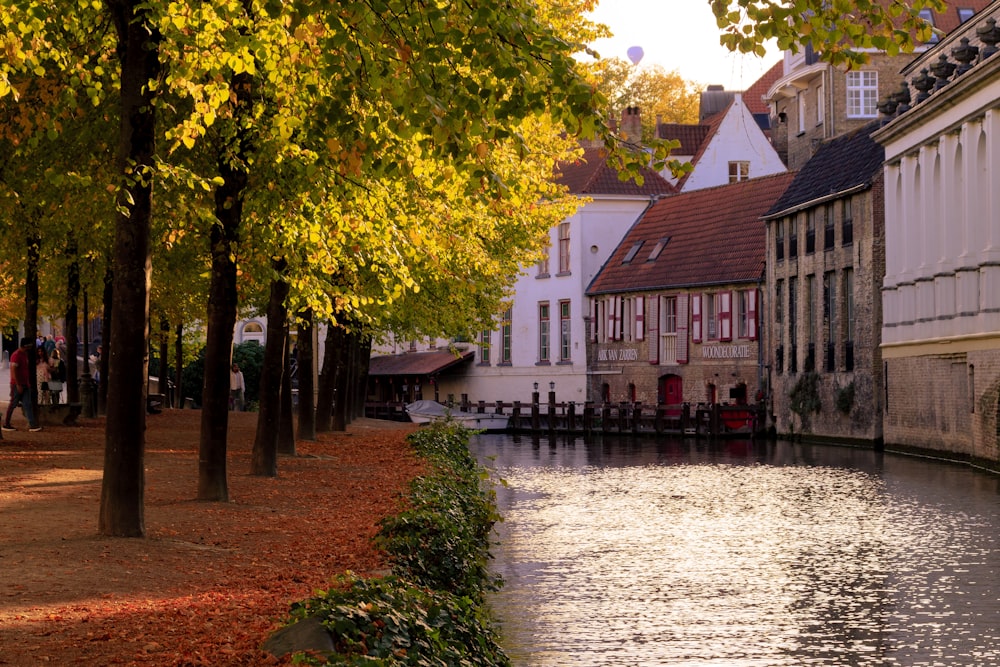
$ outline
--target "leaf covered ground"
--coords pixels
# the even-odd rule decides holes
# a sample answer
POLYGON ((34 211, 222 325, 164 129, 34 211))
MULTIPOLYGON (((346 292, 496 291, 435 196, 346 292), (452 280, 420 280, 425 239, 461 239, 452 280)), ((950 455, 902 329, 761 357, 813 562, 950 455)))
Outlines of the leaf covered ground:
POLYGON ((286 665, 262 652, 259 645, 280 625, 291 603, 327 586, 333 576, 348 570, 365 575, 388 567, 370 543, 380 519, 399 510, 409 481, 422 469, 405 440, 413 425, 362 419, 350 425, 346 433, 320 434, 318 442, 297 442, 297 457, 280 456, 278 478, 250 477, 248 471, 257 414, 231 413, 228 468, 230 503, 209 503, 196 501, 200 410, 169 410, 147 417, 145 539, 101 538, 97 533, 104 441, 104 419, 82 419, 77 427, 50 427, 38 433, 6 432, 0 444, 0 665, 286 665))

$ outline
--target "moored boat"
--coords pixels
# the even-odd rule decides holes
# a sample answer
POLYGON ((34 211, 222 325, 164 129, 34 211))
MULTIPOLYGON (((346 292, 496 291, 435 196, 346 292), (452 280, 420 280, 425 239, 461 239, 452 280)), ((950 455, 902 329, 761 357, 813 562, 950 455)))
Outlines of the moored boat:
POLYGON ((421 400, 406 405, 405 410, 413 423, 422 424, 437 421, 451 420, 467 428, 475 430, 498 431, 508 429, 510 415, 466 412, 450 408, 433 400, 421 400))

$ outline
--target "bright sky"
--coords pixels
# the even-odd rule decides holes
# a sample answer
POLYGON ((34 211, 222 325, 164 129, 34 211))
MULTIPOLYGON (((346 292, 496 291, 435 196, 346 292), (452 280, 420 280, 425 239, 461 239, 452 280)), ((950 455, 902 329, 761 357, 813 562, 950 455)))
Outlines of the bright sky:
POLYGON ((633 46, 640 46, 645 54, 639 65, 659 64, 669 71, 676 70, 683 78, 703 84, 721 84, 728 90, 745 90, 783 56, 772 47, 765 58, 741 54, 733 54, 719 44, 719 33, 708 0, 600 0, 600 4, 591 15, 592 19, 608 26, 614 34, 614 38, 600 40, 591 45, 603 58, 616 57, 629 61, 627 50, 633 46))

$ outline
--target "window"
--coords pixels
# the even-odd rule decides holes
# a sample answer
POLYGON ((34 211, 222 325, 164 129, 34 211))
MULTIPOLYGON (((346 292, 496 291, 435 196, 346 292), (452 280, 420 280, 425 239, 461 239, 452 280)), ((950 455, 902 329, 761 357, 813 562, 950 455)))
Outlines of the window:
MULTIPOLYGON (((919 12, 919 17, 929 24, 933 28, 935 25, 933 13, 930 9, 921 9, 919 12)), ((926 40, 926 43, 934 43, 938 42, 940 38, 937 33, 932 33, 929 39, 926 40)))
POLYGON ((670 240, 670 237, 666 237, 660 239, 651 251, 647 261, 655 261, 659 256, 670 240))
POLYGON ((823 83, 821 83, 817 86, 816 93, 816 125, 822 125, 825 120, 825 87, 823 83))
POLYGON ((549 248, 546 246, 543 256, 538 263, 537 277, 541 278, 545 277, 549 277, 550 273, 549 264, 549 248))
POLYGON ((788 328, 790 347, 788 359, 788 364, 789 372, 793 373, 797 373, 797 278, 791 277, 788 284, 788 318, 789 324, 788 328))
POLYGON ((550 308, 548 302, 541 302, 538 307, 539 326, 538 355, 539 363, 548 363, 550 360, 550 308))
POLYGON ((559 224, 558 231, 559 272, 559 274, 565 274, 570 272, 570 224, 566 222, 559 224))
POLYGON ((747 180, 749 179, 749 175, 750 165, 749 161, 731 161, 728 163, 729 173, 729 183, 735 183, 747 180))
POLYGON ((750 312, 751 308, 750 299, 750 291, 746 290, 742 290, 737 293, 738 303, 738 336, 741 338, 750 338, 750 312))
POLYGON ((775 290, 775 307, 774 312, 775 322, 779 324, 783 322, 784 317, 783 294, 784 281, 780 279, 776 281, 775 290))
POLYGON ((804 371, 809 372, 815 370, 815 349, 816 335, 814 303, 815 299, 815 276, 811 274, 806 276, 805 292, 804 296, 805 304, 805 315, 807 319, 806 325, 807 341, 808 345, 806 353, 806 358, 804 366, 804 371))
POLYGON ((571 346, 571 331, 570 308, 570 301, 566 300, 559 303, 560 313, 560 362, 567 362, 571 360, 572 353, 571 346))
POLYGON ((825 368, 827 372, 835 371, 836 319, 836 301, 835 274, 832 270, 824 273, 823 282, 823 315, 825 327, 825 368))
POLYGON ((853 269, 847 268, 843 271, 844 289, 844 303, 845 343, 844 358, 845 370, 852 371, 854 367, 854 343, 856 320, 854 298, 853 269))
POLYGON ((781 262, 784 258, 784 253, 785 231, 786 222, 783 218, 775 224, 775 246, 776 260, 781 262))
POLYGON ((502 317, 501 330, 501 346, 500 364, 505 365, 510 365, 512 360, 512 309, 508 308, 504 313, 502 317))
POLYGON ((676 334, 677 330, 677 296, 663 297, 662 308, 662 333, 667 334, 676 334))
POLYGON ((492 332, 489 330, 484 330, 480 333, 479 342, 479 361, 480 365, 490 365, 491 347, 491 338, 492 332))
POLYGON ((805 132, 805 122, 806 100, 804 94, 800 92, 796 95, 797 104, 798 126, 798 133, 801 134, 805 132))
POLYGON ((826 206, 823 211, 824 227, 824 250, 832 250, 834 247, 834 233, 835 229, 834 224, 834 218, 832 206, 826 206))
POLYGON ((810 210, 807 215, 806 246, 806 254, 813 254, 815 251, 815 242, 817 222, 820 210, 824 210, 823 207, 817 207, 810 210))
POLYGON ((704 312, 706 319, 706 339, 712 340, 718 338, 718 323, 717 300, 715 294, 706 294, 704 298, 704 312))
POLYGON ((975 13, 975 10, 971 8, 958 8, 958 16, 961 23, 965 22, 972 18, 975 13))
POLYGON ((788 219, 789 227, 789 244, 788 255, 789 259, 793 259, 797 257, 797 221, 794 215, 788 219))
POLYGON ((852 202, 852 198, 848 198, 843 201, 842 216, 842 221, 841 242, 842 246, 852 245, 853 241, 853 223, 852 202))
POLYGON ((847 118, 872 118, 877 116, 878 76, 877 71, 851 71, 846 73, 847 105, 847 118))
POLYGON ((633 245, 627 253, 622 262, 622 264, 629 264, 635 257, 643 244, 643 241, 638 241, 633 245))

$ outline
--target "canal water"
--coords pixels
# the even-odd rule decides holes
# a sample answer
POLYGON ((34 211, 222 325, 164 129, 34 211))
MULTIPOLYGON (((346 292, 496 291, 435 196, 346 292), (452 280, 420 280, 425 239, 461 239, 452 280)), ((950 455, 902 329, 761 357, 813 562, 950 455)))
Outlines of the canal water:
POLYGON ((507 582, 490 602, 502 625, 503 645, 516 667, 683 666, 770 667, 788 665, 914 666, 999 665, 1000 657, 1000 477, 955 464, 844 447, 734 441, 710 445, 703 441, 606 439, 594 444, 571 438, 548 439, 486 434, 474 437, 471 450, 506 486, 497 487, 497 503, 505 521, 498 525, 493 567, 507 582))

